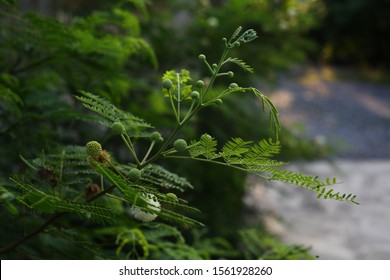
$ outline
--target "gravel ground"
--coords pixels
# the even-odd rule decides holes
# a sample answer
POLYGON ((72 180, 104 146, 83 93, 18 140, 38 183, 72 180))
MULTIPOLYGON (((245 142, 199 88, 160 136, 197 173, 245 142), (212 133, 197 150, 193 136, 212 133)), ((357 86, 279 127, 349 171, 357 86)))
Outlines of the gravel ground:
POLYGON ((322 178, 335 176, 344 183, 336 186, 341 191, 357 194, 360 206, 328 200, 318 200, 312 193, 294 186, 273 183, 265 186, 261 182, 254 180, 245 199, 246 203, 256 212, 267 213, 265 221, 271 231, 289 243, 296 243, 311 247, 312 253, 322 259, 390 259, 390 114, 390 86, 335 80, 330 70, 310 69, 299 76, 281 79, 270 95, 279 108, 283 125, 292 125, 297 122, 302 123, 306 126, 309 137, 319 137, 323 139, 341 141, 347 144, 349 148, 340 152, 340 156, 331 162, 292 163, 290 167, 304 173, 318 175, 322 178))

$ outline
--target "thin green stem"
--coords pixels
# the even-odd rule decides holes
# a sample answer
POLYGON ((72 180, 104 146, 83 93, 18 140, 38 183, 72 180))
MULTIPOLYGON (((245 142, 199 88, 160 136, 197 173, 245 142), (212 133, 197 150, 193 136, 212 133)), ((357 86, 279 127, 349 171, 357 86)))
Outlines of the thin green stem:
POLYGON ((176 73, 177 77, 177 101, 178 99, 177 105, 178 109, 177 107, 177 119, 179 124, 181 123, 180 121, 180 117, 181 111, 180 113, 181 105, 181 96, 180 79, 180 74, 178 73, 176 73))
POLYGON ((228 167, 236 169, 242 171, 250 173, 257 176, 258 177, 269 180, 270 178, 264 175, 259 174, 255 172, 253 172, 243 167, 238 166, 229 164, 224 162, 211 160, 204 158, 195 158, 187 156, 171 156, 167 155, 166 158, 175 159, 189 159, 194 160, 211 163, 228 167))
POLYGON ((128 201, 120 197, 107 193, 106 192, 105 196, 118 200, 123 202, 128 203, 128 201))
POLYGON ((220 60, 217 65, 217 67, 213 70, 213 74, 211 78, 210 82, 207 87, 202 97, 201 102, 202 103, 203 103, 211 87, 213 86, 214 82, 218 75, 218 73, 224 62, 229 51, 228 47, 227 49, 226 47, 222 55, 220 60))
POLYGON ((173 148, 170 149, 165 151, 161 154, 161 155, 165 157, 166 156, 170 154, 178 152, 173 148))
POLYGON ((123 141, 124 141, 130 152, 134 158, 138 166, 142 165, 141 164, 135 152, 132 144, 130 138, 126 139, 125 135, 123 134, 121 134, 121 137, 123 141))
POLYGON ((172 94, 169 88, 168 92, 170 100, 170 103, 172 108, 175 115, 175 117, 178 123, 180 123, 178 116, 178 113, 177 113, 173 98, 172 94))
POLYGON ((192 102, 190 107, 186 115, 182 121, 181 124, 183 124, 188 120, 190 116, 192 116, 191 114, 194 106, 196 102, 197 102, 199 101, 194 99, 192 102))
POLYGON ((155 141, 152 141, 150 146, 142 161, 141 160, 141 165, 145 163, 145 162, 148 158, 155 144, 155 141))
POLYGON ((121 171, 113 164, 109 161, 108 161, 110 165, 122 178, 126 180, 127 179, 125 175, 123 175, 121 171))
POLYGON ((214 73, 214 71, 210 65, 207 61, 208 60, 204 60, 204 62, 209 70, 210 70, 212 76, 214 73))
POLYGON ((160 156, 166 149, 181 128, 184 123, 182 124, 178 124, 175 128, 171 133, 167 140, 163 143, 162 147, 156 152, 156 154, 142 164, 141 163, 140 168, 142 168, 153 162, 157 160, 160 156))

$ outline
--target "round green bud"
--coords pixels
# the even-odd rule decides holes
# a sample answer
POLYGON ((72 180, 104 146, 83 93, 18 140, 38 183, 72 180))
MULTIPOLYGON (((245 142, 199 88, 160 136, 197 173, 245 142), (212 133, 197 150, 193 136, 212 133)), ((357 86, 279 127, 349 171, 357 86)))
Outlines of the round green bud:
POLYGON ((94 159, 98 159, 100 156, 102 152, 102 147, 100 143, 96 141, 91 141, 86 144, 86 151, 88 156, 94 158, 94 159))
POLYGON ((200 96, 199 92, 195 91, 194 90, 191 94, 191 98, 194 99, 199 99, 199 95, 200 96))
POLYGON ((167 193, 166 196, 169 201, 177 203, 175 202, 178 202, 178 200, 177 196, 173 193, 167 193))
POLYGON ((123 124, 120 122, 114 122, 111 127, 112 130, 114 134, 120 135, 124 133, 125 132, 125 128, 123 124))
POLYGON ((231 83, 229 86, 229 88, 234 89, 238 87, 238 84, 236 83, 231 83))
POLYGON ((216 99, 215 102, 216 105, 221 105, 223 103, 222 99, 216 99))
POLYGON ((203 54, 201 54, 197 57, 201 60, 206 60, 206 56, 203 54))
POLYGON ((174 147, 178 152, 182 152, 186 150, 188 146, 187 142, 183 139, 177 139, 174 143, 174 147))
POLYGON ((205 84, 202 80, 198 80, 195 85, 197 88, 202 88, 206 85, 205 84))
POLYGON ((135 182, 139 180, 140 180, 141 176, 141 172, 140 170, 136 168, 132 168, 129 172, 128 174, 128 178, 132 181, 135 182))
POLYGON ((234 73, 231 71, 229 71, 228 74, 229 77, 232 78, 234 77, 234 73))
POLYGON ((236 41, 238 42, 236 42, 232 45, 235 47, 239 47, 240 46, 240 42, 236 41))
POLYGON ((154 132, 150 135, 150 139, 153 141, 157 142, 158 143, 163 141, 163 139, 160 133, 156 131, 154 132))
POLYGON ((205 133, 207 134, 203 134, 200 139, 202 141, 208 141, 212 140, 212 138, 209 134, 205 133))
POLYGON ((213 69, 217 68, 218 65, 215 63, 213 65, 212 63, 212 68, 215 68, 213 69))
POLYGON ((165 79, 162 84, 164 86, 162 87, 168 90, 172 88, 173 84, 171 80, 169 79, 165 79))

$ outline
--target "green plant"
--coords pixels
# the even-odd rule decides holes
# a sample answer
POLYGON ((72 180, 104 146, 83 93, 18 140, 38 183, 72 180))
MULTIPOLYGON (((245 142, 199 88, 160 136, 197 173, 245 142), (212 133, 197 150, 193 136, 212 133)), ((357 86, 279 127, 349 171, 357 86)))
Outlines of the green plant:
POLYGON ((311 259, 315 259, 309 252, 309 248, 306 248, 300 245, 287 245, 282 243, 275 238, 263 233, 261 230, 254 228, 249 228, 239 232, 241 238, 242 246, 245 247, 244 253, 246 259, 256 259, 279 260, 292 260, 311 259))
MULTIPOLYGON (((77 109, 72 98, 76 90, 82 88, 95 92, 116 104, 127 100, 129 91, 141 88, 134 77, 135 70, 139 74, 144 68, 158 65, 153 50, 144 38, 140 37, 140 23, 132 9, 123 10, 116 6, 100 11, 94 11, 83 17, 75 17, 64 20, 42 16, 36 13, 21 13, 16 1, 0 1, 0 82, 0 140, 5 144, 0 146, 0 175, 7 177, 17 168, 21 168, 18 159, 19 152, 28 157, 33 157, 48 147, 59 147, 63 144, 76 143, 82 138, 89 137, 91 132, 80 127, 76 121, 84 117, 77 109), (75 134, 76 129, 79 133, 75 134)), ((139 9, 144 9, 142 1, 132 1, 139 3, 139 9)))
MULTIPOLYGON (((161 160, 188 159, 233 168, 271 181, 275 180, 294 184, 316 193, 318 198, 329 198, 357 204, 355 195, 336 192, 327 186, 336 184, 336 178, 321 181, 316 177, 304 175, 283 169, 284 163, 272 158, 281 151, 278 136, 280 125, 277 111, 270 99, 254 87, 242 87, 233 82, 225 89, 213 95, 211 89, 218 78, 234 78, 234 72, 225 69, 231 63, 237 64, 245 70, 251 69, 246 63, 239 59, 227 56, 231 50, 254 40, 258 36, 252 28, 243 32, 240 26, 229 39, 224 38, 224 51, 218 63, 210 63, 204 54, 198 57, 210 72, 209 82, 195 82, 196 91, 193 90, 193 83, 189 71, 183 70, 179 73, 169 70, 162 77, 163 84, 162 93, 166 97, 176 123, 175 128, 169 132, 157 132, 154 127, 144 120, 118 108, 106 99, 97 95, 82 91, 75 97, 83 106, 97 114, 87 118, 104 126, 111 139, 120 138, 127 149, 129 162, 121 163, 96 140, 89 141, 85 146, 73 146, 61 147, 58 152, 43 155, 35 160, 27 160, 21 157, 33 172, 32 176, 16 176, 11 179, 13 186, 1 189, 3 198, 9 198, 10 203, 18 202, 40 215, 50 215, 45 222, 20 239, 0 249, 1 254, 8 253, 38 234, 56 232, 52 225, 58 218, 70 213, 76 214, 85 220, 109 224, 119 220, 128 226, 102 230, 96 229, 100 233, 99 238, 104 239, 106 233, 115 234, 117 246, 114 257, 139 258, 162 257, 172 257, 174 249, 184 258, 200 258, 207 255, 194 247, 189 251, 181 232, 169 225, 173 223, 179 225, 184 229, 203 225, 190 215, 198 211, 180 197, 179 192, 191 191, 193 187, 187 180, 157 164, 161 160), (177 137, 194 116, 211 106, 222 105, 222 100, 233 94, 244 94, 252 93, 262 101, 264 111, 268 109, 271 129, 275 139, 263 139, 256 143, 238 138, 233 138, 220 146, 215 138, 206 133, 195 140, 185 140, 177 137), (167 243, 165 239, 175 237, 176 241, 167 243), (142 143, 148 143, 149 148, 143 149, 142 143), (132 217, 131 221, 126 221, 128 216, 132 217)), ((206 247, 220 256, 232 253, 227 242, 213 240, 206 247)), ((72 241, 80 243, 74 236, 72 241)))

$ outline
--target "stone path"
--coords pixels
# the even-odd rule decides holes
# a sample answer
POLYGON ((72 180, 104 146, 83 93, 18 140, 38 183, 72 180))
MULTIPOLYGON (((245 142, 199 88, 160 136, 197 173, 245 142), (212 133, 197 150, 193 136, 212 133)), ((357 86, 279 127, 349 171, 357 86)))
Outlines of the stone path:
POLYGON ((310 137, 334 138, 347 143, 351 149, 341 151, 339 157, 330 162, 315 162, 295 163, 289 166, 304 173, 326 177, 336 177, 344 183, 336 186, 341 191, 358 194, 359 206, 328 200, 317 200, 314 194, 303 189, 284 184, 270 184, 264 187, 258 180, 251 187, 246 198, 246 203, 257 211, 268 213, 266 220, 269 229, 288 243, 298 243, 312 248, 312 253, 322 259, 390 259, 390 86, 385 86, 327 79, 320 75, 318 70, 311 70, 314 78, 308 79, 304 76, 300 80, 283 79, 270 97, 277 102, 283 123, 291 124, 297 122, 304 123, 310 137))

